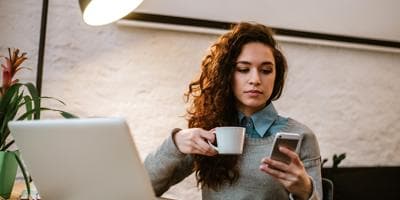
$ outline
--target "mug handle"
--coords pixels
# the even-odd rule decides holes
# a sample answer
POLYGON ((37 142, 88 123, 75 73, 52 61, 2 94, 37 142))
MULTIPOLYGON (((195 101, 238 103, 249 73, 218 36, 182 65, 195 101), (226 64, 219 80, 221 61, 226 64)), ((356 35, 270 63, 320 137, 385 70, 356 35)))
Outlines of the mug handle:
MULTIPOLYGON (((219 153, 218 147, 214 146, 209 140, 207 140, 208 144, 215 150, 219 153)), ((210 130, 215 136, 216 134, 216 128, 214 128, 210 130)))
POLYGON ((207 140, 208 144, 215 150, 218 152, 219 152, 218 147, 214 146, 209 140, 207 140))

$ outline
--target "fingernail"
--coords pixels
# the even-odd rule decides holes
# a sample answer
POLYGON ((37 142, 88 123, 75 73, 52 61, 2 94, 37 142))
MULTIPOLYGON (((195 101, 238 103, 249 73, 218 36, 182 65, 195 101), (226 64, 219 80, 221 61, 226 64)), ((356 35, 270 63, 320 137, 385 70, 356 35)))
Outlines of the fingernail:
POLYGON ((267 164, 263 164, 259 166, 260 169, 264 169, 268 168, 268 165, 267 164))

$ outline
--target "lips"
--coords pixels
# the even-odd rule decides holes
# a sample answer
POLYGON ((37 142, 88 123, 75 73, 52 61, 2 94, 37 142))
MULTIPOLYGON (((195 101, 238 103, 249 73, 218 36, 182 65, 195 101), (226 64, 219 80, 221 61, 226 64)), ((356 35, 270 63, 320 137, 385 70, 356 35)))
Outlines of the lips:
POLYGON ((263 94, 260 90, 250 90, 243 92, 250 97, 257 97, 263 94))
POLYGON ((262 92, 258 90, 247 90, 249 91, 245 91, 245 93, 256 94, 262 94, 262 92))

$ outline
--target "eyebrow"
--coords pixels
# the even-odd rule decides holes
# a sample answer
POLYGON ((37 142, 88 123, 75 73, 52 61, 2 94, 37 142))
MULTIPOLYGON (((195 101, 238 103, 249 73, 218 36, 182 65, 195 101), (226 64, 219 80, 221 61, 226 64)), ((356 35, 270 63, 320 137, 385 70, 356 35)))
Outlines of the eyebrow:
MULTIPOLYGON (((237 64, 241 64, 250 65, 253 63, 246 61, 239 61, 237 62, 235 63, 237 64)), ((262 62, 261 65, 261 66, 264 65, 274 65, 274 63, 270 61, 264 61, 266 62, 262 62)))

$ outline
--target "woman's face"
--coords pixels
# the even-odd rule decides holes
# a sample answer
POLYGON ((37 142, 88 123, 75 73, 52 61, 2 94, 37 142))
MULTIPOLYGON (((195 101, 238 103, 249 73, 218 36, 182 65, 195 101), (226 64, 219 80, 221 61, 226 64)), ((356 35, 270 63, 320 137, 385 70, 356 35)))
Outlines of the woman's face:
POLYGON ((247 116, 248 116, 260 110, 265 106, 273 91, 276 72, 275 60, 271 48, 263 43, 257 42, 252 42, 244 45, 236 61, 235 72, 234 70, 232 85, 233 91, 236 98, 236 103, 237 109, 247 116))

